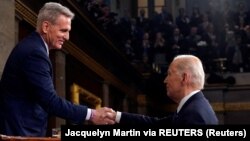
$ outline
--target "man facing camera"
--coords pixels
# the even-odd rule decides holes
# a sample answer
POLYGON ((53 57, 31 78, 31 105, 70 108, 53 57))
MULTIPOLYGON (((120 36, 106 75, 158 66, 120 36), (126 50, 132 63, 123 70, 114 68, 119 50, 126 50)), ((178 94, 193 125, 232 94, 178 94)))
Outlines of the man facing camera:
POLYGON ((82 105, 75 105, 69 101, 59 97, 56 93, 53 83, 52 72, 53 74, 52 65, 49 56, 49 50, 54 49, 61 49, 64 42, 69 39, 69 33, 71 29, 71 21, 75 15, 67 8, 58 3, 48 2, 40 10, 38 14, 36 30, 17 44, 15 48, 12 51, 6 63, 2 76, 0 87, 1 88, 0 95, 0 134, 16 136, 35 136, 40 137, 45 136, 46 133, 48 116, 51 115, 57 116, 71 121, 76 124, 80 124, 87 120, 91 121, 95 124, 112 124, 115 122, 109 119, 109 113, 113 110, 105 107, 95 110, 82 105))
POLYGON ((158 125, 162 125, 166 124, 171 125, 218 125, 218 120, 215 113, 212 108, 208 101, 203 94, 201 90, 204 88, 205 75, 202 63, 199 58, 192 55, 179 55, 174 58, 168 69, 167 76, 164 81, 166 85, 167 94, 172 100, 178 104, 177 110, 174 114, 161 118, 153 117, 137 114, 122 112, 116 111, 118 112, 113 112, 113 118, 117 123, 124 124, 137 124, 158 125))

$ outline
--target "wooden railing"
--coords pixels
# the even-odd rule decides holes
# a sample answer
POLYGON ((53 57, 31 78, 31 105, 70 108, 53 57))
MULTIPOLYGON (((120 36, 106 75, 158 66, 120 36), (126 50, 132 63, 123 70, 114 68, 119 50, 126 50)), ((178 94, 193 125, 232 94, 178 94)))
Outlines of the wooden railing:
POLYGON ((73 85, 72 83, 71 90, 71 101, 76 104, 81 104, 81 101, 86 102, 86 103, 91 105, 93 108, 97 108, 101 107, 102 100, 98 97, 92 93, 78 85, 74 83, 73 85))
POLYGON ((0 135, 0 141, 58 141, 62 140, 60 138, 46 137, 26 137, 16 136, 12 136, 0 135))

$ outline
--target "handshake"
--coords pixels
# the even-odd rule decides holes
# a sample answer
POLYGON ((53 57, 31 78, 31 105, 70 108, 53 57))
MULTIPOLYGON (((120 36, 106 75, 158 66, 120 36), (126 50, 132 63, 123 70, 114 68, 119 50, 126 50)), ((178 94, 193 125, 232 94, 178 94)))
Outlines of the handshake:
POLYGON ((116 117, 117 113, 111 108, 105 107, 101 107, 103 108, 93 109, 91 111, 91 115, 89 120, 94 124, 99 125, 106 125, 115 124, 116 122, 116 117))

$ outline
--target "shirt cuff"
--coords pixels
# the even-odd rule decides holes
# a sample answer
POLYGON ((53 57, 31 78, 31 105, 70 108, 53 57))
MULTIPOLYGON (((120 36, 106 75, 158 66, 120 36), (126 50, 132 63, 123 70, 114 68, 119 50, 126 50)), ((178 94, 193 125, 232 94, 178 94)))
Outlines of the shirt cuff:
POLYGON ((90 120, 92 110, 89 108, 88 107, 86 118, 84 119, 89 120, 90 120))
POLYGON ((118 123, 120 123, 121 115, 122 113, 118 111, 117 110, 116 115, 115 121, 118 123))

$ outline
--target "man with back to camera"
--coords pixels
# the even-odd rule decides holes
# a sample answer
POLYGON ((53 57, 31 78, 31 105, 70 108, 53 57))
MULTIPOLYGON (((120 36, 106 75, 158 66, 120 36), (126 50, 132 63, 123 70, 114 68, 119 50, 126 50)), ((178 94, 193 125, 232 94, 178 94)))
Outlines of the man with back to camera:
POLYGON ((169 67, 166 78, 165 78, 164 82, 166 85, 167 94, 174 102, 178 104, 177 108, 176 113, 162 118, 152 117, 147 116, 143 115, 116 111, 118 112, 113 112, 113 120, 120 124, 130 124, 135 125, 139 124, 156 125, 162 125, 166 124, 171 125, 217 125, 218 121, 217 117, 210 104, 201 91, 204 87, 205 75, 202 63, 200 59, 195 56, 191 55, 180 55, 175 57, 169 67))
POLYGON ((0 134, 16 136, 35 136, 39 137, 46 136, 47 123, 49 115, 54 115, 71 121, 77 124, 83 123, 85 120, 89 120, 95 124, 112 124, 115 122, 109 119, 109 112, 113 112, 111 108, 104 107, 97 109, 91 109, 83 105, 75 105, 68 101, 59 97, 56 93, 53 83, 52 72, 53 74, 51 62, 49 58, 49 49, 61 49, 64 42, 69 39, 69 33, 71 29, 71 21, 74 17, 74 14, 67 8, 58 3, 52 2, 48 2, 40 9, 37 20, 36 32, 35 31, 18 43, 11 53, 7 61, 3 72, 0 86, 1 90, 0 95, 0 134))

